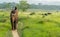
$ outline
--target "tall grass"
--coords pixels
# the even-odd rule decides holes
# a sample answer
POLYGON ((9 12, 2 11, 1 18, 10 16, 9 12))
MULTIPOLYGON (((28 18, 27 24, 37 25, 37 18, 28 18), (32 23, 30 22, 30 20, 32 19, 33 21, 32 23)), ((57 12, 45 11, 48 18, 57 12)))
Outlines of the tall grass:
POLYGON ((0 11, 0 37, 12 37, 11 30, 10 22, 9 15, 10 14, 9 11, 0 11))
MULTIPOLYGON (((27 13, 27 14, 21 13, 19 15, 20 18, 19 18, 19 24, 18 24, 18 33, 19 33, 19 36, 21 34, 22 37, 60 37, 60 17, 57 16, 60 16, 60 13, 52 13, 51 15, 49 15, 44 18, 42 18, 42 15, 39 15, 39 13, 38 12, 33 15, 30 15, 27 13), (29 18, 27 18, 27 15, 29 18), (22 24, 21 24, 22 21, 22 24), (20 26, 23 25, 23 26, 20 26)), ((41 13, 40 13, 41 14, 41 13)))

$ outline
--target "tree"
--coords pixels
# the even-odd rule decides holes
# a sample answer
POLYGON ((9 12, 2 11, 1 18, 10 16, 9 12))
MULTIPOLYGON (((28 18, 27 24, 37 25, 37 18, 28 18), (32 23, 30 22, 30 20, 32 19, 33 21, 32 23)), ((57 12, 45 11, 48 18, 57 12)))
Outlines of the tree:
POLYGON ((7 9, 8 7, 10 10, 10 3, 6 3, 5 5, 7 9))
POLYGON ((20 1, 20 8, 22 11, 26 11, 29 7, 29 3, 28 5, 27 1, 20 1))

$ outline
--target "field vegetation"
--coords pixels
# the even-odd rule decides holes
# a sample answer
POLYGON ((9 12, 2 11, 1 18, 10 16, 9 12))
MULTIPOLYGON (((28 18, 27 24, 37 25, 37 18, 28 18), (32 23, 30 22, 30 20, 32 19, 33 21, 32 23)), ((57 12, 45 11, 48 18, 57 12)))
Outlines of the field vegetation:
MULTIPOLYGON (((41 11, 37 11, 37 12, 21 12, 19 11, 19 16, 18 17, 20 18, 18 19, 18 32, 20 37, 21 36, 21 37, 60 37, 60 12, 55 12, 55 11, 50 12, 51 14, 48 14, 49 12, 45 12, 43 11, 41 12, 41 11), (47 14, 47 15, 46 14, 47 14), (44 17, 44 18, 43 18, 44 17)), ((12 37, 12 33, 11 33, 11 24, 10 24, 10 11, 0 11, 0 37, 12 37)))
POLYGON ((52 13, 50 14, 48 13, 50 12, 46 12, 42 11, 43 12, 39 11, 37 12, 23 12, 21 13, 20 11, 19 16, 19 20, 18 29, 18 33, 22 35, 19 36, 26 37, 60 37, 60 12, 53 12, 55 11, 49 13, 52 13), (47 14, 47 15, 46 16, 46 14, 47 14), (44 17, 44 18, 43 19, 43 17, 44 17))

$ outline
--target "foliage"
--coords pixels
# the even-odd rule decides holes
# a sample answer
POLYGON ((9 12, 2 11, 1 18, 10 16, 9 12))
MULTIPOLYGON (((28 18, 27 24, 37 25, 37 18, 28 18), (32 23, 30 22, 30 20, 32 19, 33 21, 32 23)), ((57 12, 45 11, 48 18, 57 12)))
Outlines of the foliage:
POLYGON ((5 11, 7 12, 3 11, 1 12, 0 13, 0 37, 12 37, 11 29, 10 25, 11 27, 10 23, 10 19, 8 18, 9 16, 9 11, 5 11))
MULTIPOLYGON (((20 36, 22 36, 22 37, 60 37, 60 12, 57 13, 57 12, 51 14, 51 15, 46 16, 46 17, 42 18, 42 15, 39 15, 39 14, 43 14, 46 13, 44 11, 41 12, 40 10, 39 12, 35 12, 35 14, 30 16, 30 14, 31 12, 25 12, 25 13, 22 12, 23 13, 19 12, 19 19, 18 19, 19 21, 18 21, 18 32, 20 36), (28 19, 27 17, 29 17, 28 19)), ((0 20, 0 37, 12 37, 10 30, 11 31, 11 27, 10 27, 11 25, 10 25, 10 19, 9 19, 9 16, 10 14, 9 14, 9 11, 2 11, 0 12, 0 19, 2 19, 0 20), (7 20, 4 22, 4 20, 7 20), (4 20, 3 19, 4 19, 4 20), (2 20, 3 20, 3 21, 2 20)))
MULTIPOLYGON (((60 19, 60 13, 52 13, 51 15, 49 15, 43 18, 42 18, 42 15, 38 15, 40 13, 41 14, 40 10, 39 12, 37 12, 35 14, 30 16, 30 13, 29 12, 26 12, 26 13, 21 13, 19 14, 19 17, 21 17, 19 18, 20 21, 19 21, 19 24, 18 24, 18 33, 19 33, 19 36, 21 34, 22 37, 60 37, 60 20, 59 19, 60 19), (27 18, 28 15, 30 18, 27 18), (22 18, 21 20, 20 18, 22 18), (21 30, 22 28, 23 30, 21 30), (24 28, 27 27, 27 28, 24 28), (21 25, 23 25, 21 26, 21 25), (21 23, 22 23, 22 24, 21 23)), ((45 12, 42 12, 43 15, 45 12)))
POLYGON ((29 7, 29 3, 28 5, 27 1, 20 1, 20 8, 22 11, 26 11, 29 7))

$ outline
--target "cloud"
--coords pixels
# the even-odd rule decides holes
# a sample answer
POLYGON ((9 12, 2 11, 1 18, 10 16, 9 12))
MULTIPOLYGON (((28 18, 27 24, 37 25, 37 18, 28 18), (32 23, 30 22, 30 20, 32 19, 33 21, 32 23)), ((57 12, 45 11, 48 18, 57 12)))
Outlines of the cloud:
MULTIPOLYGON (((60 0, 27 0, 29 2, 27 3, 34 4, 38 4, 39 3, 51 5, 60 5, 60 0)), ((17 3, 22 0, 0 0, 0 3, 5 2, 15 2, 17 3)), ((27 1, 25 0, 23 0, 25 1, 27 1)))
POLYGON ((17 3, 21 0, 0 0, 0 3, 7 2, 15 2, 17 3))
POLYGON ((29 1, 45 1, 49 2, 54 1, 60 1, 60 0, 26 0, 29 1))
POLYGON ((60 5, 60 0, 27 0, 31 5, 32 3, 35 4, 42 3, 43 4, 54 5, 60 5))

